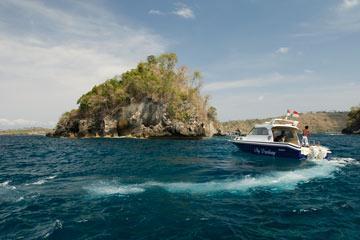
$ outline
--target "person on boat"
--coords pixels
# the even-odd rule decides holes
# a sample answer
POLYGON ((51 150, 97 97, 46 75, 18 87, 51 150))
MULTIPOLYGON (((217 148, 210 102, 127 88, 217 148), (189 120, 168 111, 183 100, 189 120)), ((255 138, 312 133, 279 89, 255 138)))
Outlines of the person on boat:
POLYGON ((274 141, 277 142, 285 142, 285 131, 281 131, 281 134, 276 137, 275 137, 274 141))
POLYGON ((309 145, 309 139, 308 139, 310 135, 309 127, 307 126, 305 126, 305 128, 303 130, 302 142, 302 146, 304 146, 308 147, 309 145))

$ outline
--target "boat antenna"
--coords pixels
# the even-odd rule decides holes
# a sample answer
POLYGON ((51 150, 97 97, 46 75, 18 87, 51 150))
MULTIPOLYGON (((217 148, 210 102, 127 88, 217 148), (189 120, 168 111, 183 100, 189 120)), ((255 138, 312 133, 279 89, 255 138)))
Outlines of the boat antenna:
POLYGON ((291 114, 292 110, 288 109, 287 108, 287 113, 285 119, 286 120, 288 120, 288 118, 291 114))

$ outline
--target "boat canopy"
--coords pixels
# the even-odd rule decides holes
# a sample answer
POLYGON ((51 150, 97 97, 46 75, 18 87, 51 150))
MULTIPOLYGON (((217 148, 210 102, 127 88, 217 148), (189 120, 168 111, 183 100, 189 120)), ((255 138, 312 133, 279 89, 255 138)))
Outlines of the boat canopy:
POLYGON ((298 122, 296 121, 285 119, 275 119, 267 123, 261 124, 256 124, 255 126, 249 133, 246 137, 243 137, 244 140, 252 141, 267 142, 280 142, 289 143, 300 147, 300 143, 297 132, 298 130, 297 126, 298 122))
POLYGON ((268 122, 268 124, 275 125, 286 125, 290 126, 297 127, 298 123, 298 121, 291 120, 287 119, 274 119, 270 122, 268 122))

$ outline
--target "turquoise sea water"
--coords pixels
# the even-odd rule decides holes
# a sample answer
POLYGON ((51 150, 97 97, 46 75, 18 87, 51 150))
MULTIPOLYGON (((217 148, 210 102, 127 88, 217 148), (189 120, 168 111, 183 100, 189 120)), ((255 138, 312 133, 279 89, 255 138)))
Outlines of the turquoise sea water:
POLYGON ((0 136, 0 239, 360 239, 360 136, 318 135, 312 138, 333 149, 332 161, 299 161, 249 155, 241 152, 224 138, 216 138, 201 140, 148 140, 126 139, 63 139, 40 137, 0 136))

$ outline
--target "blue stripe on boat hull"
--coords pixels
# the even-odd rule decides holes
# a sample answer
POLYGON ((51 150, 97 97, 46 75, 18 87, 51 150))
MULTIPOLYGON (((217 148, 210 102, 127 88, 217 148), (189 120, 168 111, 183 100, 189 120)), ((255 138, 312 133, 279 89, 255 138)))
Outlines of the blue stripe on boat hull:
POLYGON ((282 145, 277 146, 275 145, 255 144, 239 142, 232 141, 232 143, 236 145, 242 151, 260 155, 271 156, 276 157, 302 159, 306 159, 305 155, 301 154, 301 149, 297 149, 293 147, 282 145))

